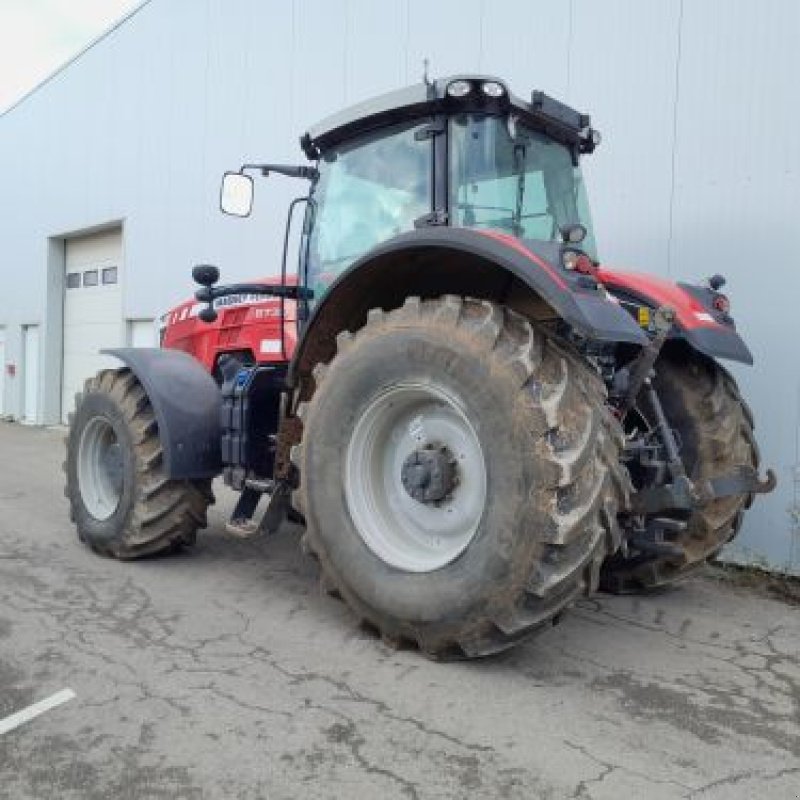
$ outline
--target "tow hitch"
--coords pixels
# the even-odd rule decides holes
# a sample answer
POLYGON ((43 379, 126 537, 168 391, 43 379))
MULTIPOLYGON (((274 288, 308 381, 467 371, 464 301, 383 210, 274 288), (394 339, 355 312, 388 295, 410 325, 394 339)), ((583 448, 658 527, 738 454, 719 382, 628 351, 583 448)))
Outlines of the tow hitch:
POLYGON ((644 518, 628 541, 640 551, 665 555, 679 555, 683 550, 665 540, 669 535, 686 528, 685 522, 694 510, 721 498, 739 495, 764 494, 772 491, 777 483, 775 473, 769 469, 764 480, 760 479, 756 469, 748 465, 739 466, 730 473, 696 482, 690 479, 680 454, 680 447, 652 382, 655 364, 675 320, 675 312, 671 307, 664 306, 657 309, 654 316, 656 334, 623 376, 615 391, 618 416, 623 419, 636 405, 647 410, 653 423, 653 430, 662 443, 665 456, 664 468, 670 482, 641 489, 632 496, 629 513, 644 518))
POLYGON ((776 475, 772 469, 767 469, 765 480, 760 479, 755 469, 749 466, 740 466, 731 473, 711 479, 696 483, 694 487, 698 505, 704 505, 720 498, 744 494, 765 494, 771 492, 777 485, 776 475))
POLYGON ((773 469, 768 469, 764 480, 760 479, 756 471, 751 466, 741 466, 731 473, 694 483, 684 475, 670 484, 641 490, 632 496, 630 510, 634 514, 680 513, 689 512, 722 498, 739 495, 770 493, 778 485, 773 469))

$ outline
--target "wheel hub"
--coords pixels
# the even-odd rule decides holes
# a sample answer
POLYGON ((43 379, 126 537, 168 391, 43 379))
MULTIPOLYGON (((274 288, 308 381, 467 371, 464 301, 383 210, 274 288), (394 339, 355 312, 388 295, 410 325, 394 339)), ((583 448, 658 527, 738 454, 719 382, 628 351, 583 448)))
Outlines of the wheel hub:
POLYGON ((446 445, 429 444, 421 448, 414 450, 403 462, 401 473, 402 484, 408 494, 416 501, 427 504, 436 503, 443 500, 450 495, 457 484, 457 461, 446 445))
POLYGON ((97 416, 88 421, 82 433, 78 448, 77 468, 79 488, 84 505, 91 516, 100 521, 107 519, 117 510, 124 487, 124 472, 122 448, 110 420, 102 416, 97 416))
POLYGON ((120 494, 122 489, 123 479, 123 465, 121 449, 118 442, 112 442, 100 457, 100 467, 105 473, 112 488, 116 494, 120 494))
POLYGON ((449 564, 465 550, 477 532, 487 499, 487 475, 481 443, 460 399, 441 386, 426 382, 396 384, 375 396, 361 415, 353 430, 344 460, 344 489, 348 508, 357 531, 371 551, 389 565, 410 572, 430 572, 449 564))

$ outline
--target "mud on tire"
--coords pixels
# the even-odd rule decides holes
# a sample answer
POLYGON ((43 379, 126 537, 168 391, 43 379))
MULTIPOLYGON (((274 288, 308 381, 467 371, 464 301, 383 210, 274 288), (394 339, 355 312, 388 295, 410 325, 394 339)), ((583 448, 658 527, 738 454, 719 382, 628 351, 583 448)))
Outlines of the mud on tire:
MULTIPOLYGON (((714 361, 698 354, 681 351, 662 355, 656 365, 655 386, 669 422, 677 432, 681 443, 681 455, 690 478, 696 480, 713 478, 730 472, 738 465, 759 466, 759 454, 754 435, 753 415, 729 372, 714 361)), ((652 589, 667 585, 685 577, 712 557, 739 532, 746 508, 752 503, 752 494, 719 499, 696 511, 690 519, 688 527, 675 541, 684 551, 683 558, 650 557, 625 561, 618 555, 607 561, 602 572, 602 587, 610 591, 620 593, 652 589)))
POLYGON ((319 559, 323 587, 342 596, 362 623, 377 630, 390 644, 408 640, 432 657, 474 657, 502 651, 550 622, 578 597, 597 588, 601 562, 620 545, 617 512, 629 493, 629 479, 619 460, 623 432, 605 407, 605 387, 591 368, 517 314, 489 302, 449 296, 426 302, 413 297, 395 311, 371 310, 366 325, 354 335, 344 332, 337 337, 337 354, 329 364, 315 368, 316 391, 300 409, 304 436, 292 455, 301 479, 293 501, 306 518, 305 548, 319 559), (348 447, 357 426, 374 398, 403 383, 438 386, 457 401, 480 441, 486 470, 486 501, 474 534, 460 555, 432 570, 402 570, 375 554, 357 529, 344 486, 348 447))
POLYGON ((69 502, 71 519, 77 526, 79 538, 101 554, 122 559, 132 559, 194 543, 197 529, 205 527, 207 506, 214 502, 210 481, 169 480, 165 475, 156 419, 146 393, 133 373, 125 368, 102 371, 85 383, 84 391, 76 396, 75 412, 70 415, 70 429, 66 440, 67 456, 64 465, 66 476, 65 494, 69 502), (113 461, 113 468, 104 463, 102 470, 94 466, 97 458, 113 461))

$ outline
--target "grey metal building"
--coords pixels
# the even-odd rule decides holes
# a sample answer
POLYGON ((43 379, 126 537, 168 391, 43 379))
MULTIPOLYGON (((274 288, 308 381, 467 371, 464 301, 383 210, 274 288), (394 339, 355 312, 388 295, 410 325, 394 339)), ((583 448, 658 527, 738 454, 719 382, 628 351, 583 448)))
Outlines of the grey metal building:
POLYGON ((256 212, 248 222, 223 217, 217 210, 219 174, 247 159, 302 161, 296 139, 306 126, 342 106, 421 79, 425 57, 434 76, 469 71, 502 75, 521 96, 538 87, 591 114, 605 141, 585 165, 603 263, 687 280, 725 273, 736 319, 755 354, 755 368, 732 368, 754 408, 764 460, 779 472, 779 489, 756 504, 728 557, 800 573, 800 358, 797 354, 800 273, 793 250, 800 200, 800 117, 794 84, 800 71, 800 5, 792 0, 603 0, 508 0, 500 5, 483 0, 293 0, 149 0, 0 117, 0 171, 3 195, 0 237, 0 414, 40 425, 60 422, 84 376, 103 364, 95 353, 100 346, 155 341, 154 319, 188 293, 190 265, 200 261, 217 263, 227 280, 272 273, 277 270, 286 206, 297 187, 279 177, 259 186, 256 212))

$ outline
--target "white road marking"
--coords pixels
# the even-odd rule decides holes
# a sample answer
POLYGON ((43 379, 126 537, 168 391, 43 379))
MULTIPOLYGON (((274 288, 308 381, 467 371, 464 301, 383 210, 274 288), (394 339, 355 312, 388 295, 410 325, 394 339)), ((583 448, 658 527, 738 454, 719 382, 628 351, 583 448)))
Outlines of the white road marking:
POLYGON ((5 734, 51 709, 56 707, 73 699, 76 695, 74 691, 68 688, 56 693, 45 699, 31 705, 1 720, 0 721, 0 735, 5 734))

